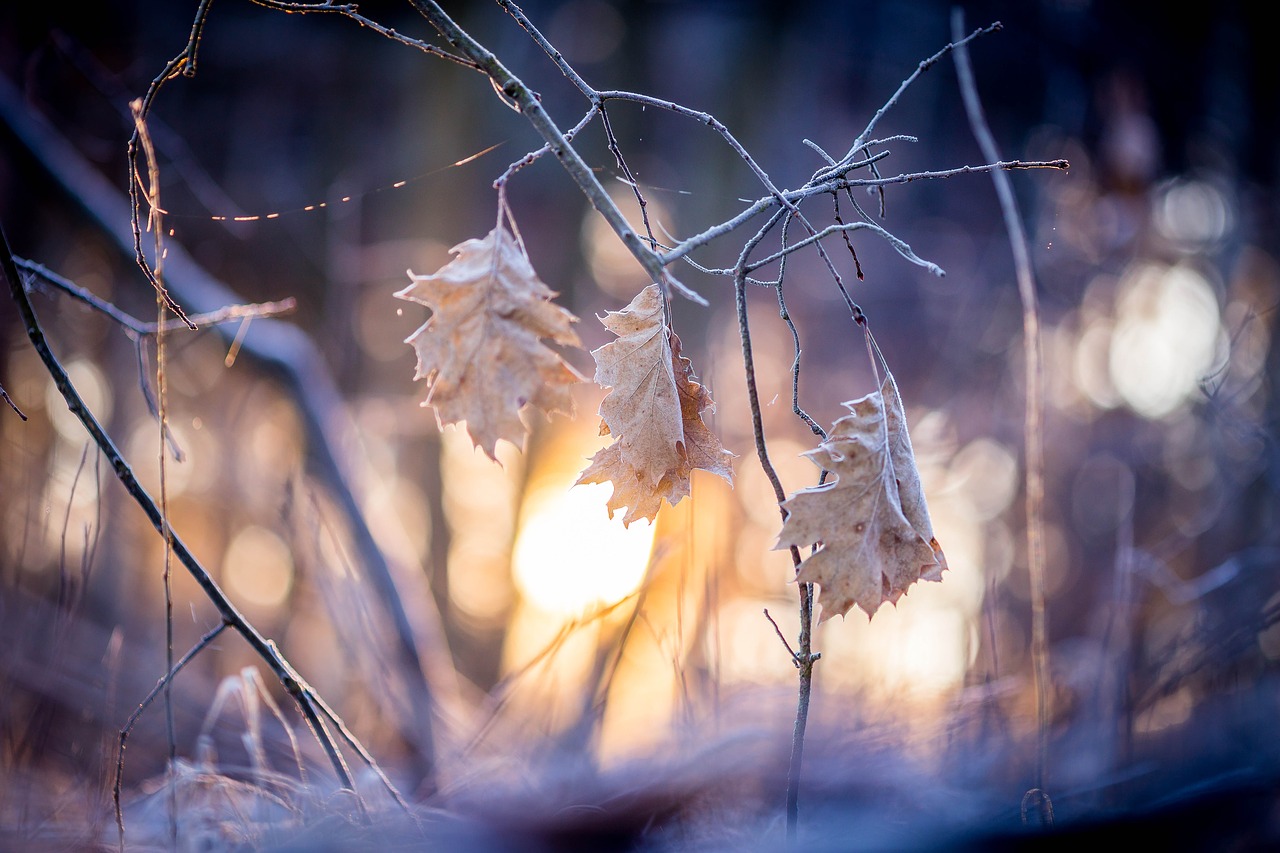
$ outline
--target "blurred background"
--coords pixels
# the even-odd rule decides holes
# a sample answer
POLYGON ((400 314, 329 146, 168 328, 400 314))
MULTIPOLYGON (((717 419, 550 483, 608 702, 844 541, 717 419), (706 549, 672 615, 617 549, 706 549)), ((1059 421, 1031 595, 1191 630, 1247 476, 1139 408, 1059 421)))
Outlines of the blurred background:
MULTIPOLYGON (((691 498, 628 530, 606 517, 607 486, 569 488, 597 448, 600 388, 579 387, 576 419, 533 417, 524 453, 504 444, 496 465, 423 408, 408 337, 427 312, 391 294, 448 261, 450 246, 490 231, 498 213, 492 181, 541 141, 477 74, 391 41, 338 15, 292 15, 242 2, 219 2, 207 17, 196 75, 164 86, 151 113, 178 300, 189 306, 296 299, 290 316, 169 335, 168 417, 181 459, 167 463, 171 523, 230 597, 331 704, 409 795, 459 803, 484 790, 539 790, 550 772, 680 775, 656 763, 754 733, 705 766, 729 768, 750 755, 751 802, 777 810, 795 706, 795 670, 764 610, 793 643, 799 625, 790 558, 774 550, 780 513, 754 455, 731 282, 681 266, 676 274, 710 304, 674 303, 676 332, 718 406, 709 422, 736 459, 734 486, 696 474, 691 498)), ((1005 27, 970 46, 981 96, 1004 159, 1069 159, 1070 172, 1012 172, 1035 263, 1044 331, 1047 579, 1053 688, 1048 786, 1064 818, 1145 804, 1211 780, 1274 779, 1280 758, 1267 726, 1277 707, 1277 355, 1277 83, 1255 5, 1222 2, 1198 16, 1152 14, 1146 3, 1039 2, 965 4, 968 30, 1000 19, 1005 27)), ((947 273, 935 278, 865 231, 853 236, 863 281, 838 236, 826 242, 901 386, 937 535, 952 571, 867 620, 857 612, 819 627, 808 802, 849 802, 918 777, 965 787, 967 821, 1016 822, 1017 800, 1035 777, 1035 720, 1023 496, 1021 315, 1005 228, 985 174, 888 187, 882 224, 947 273)), ((30 420, 0 412, 0 824, 17 838, 58 827, 92 837, 108 828, 117 733, 166 668, 162 544, 60 399, 6 297, 0 310, 0 383, 30 420)), ((805 138, 839 157, 906 76, 951 39, 947 3, 530 1, 522 8, 593 87, 639 91, 714 114, 782 188, 801 185, 822 163, 805 138)), ((14 250, 140 319, 155 321, 154 295, 125 249, 129 107, 187 40, 196 3, 109 2, 87 5, 7 4, 0 11, 0 220, 14 250)), ((612 338, 595 317, 623 307, 646 282, 639 268, 551 158, 514 176, 508 198, 534 267, 575 315, 587 351, 612 338)), ((660 236, 685 237, 728 219, 763 192, 749 170, 713 130, 672 114, 619 103, 609 113, 660 236)), ((158 425, 147 404, 154 344, 45 284, 32 297, 54 351, 149 491, 158 486, 158 425)), ((174 681, 177 755, 230 780, 250 765, 292 775, 289 743, 243 671, 261 662, 227 631, 174 681)), ((820 258, 806 251, 789 262, 785 293, 802 342, 799 403, 825 426, 876 385, 861 337, 820 258)), ((878 167, 887 175, 980 164, 948 57, 911 85, 874 135, 909 134, 878 167)), ((815 483, 812 433, 790 410, 792 342, 771 289, 754 288, 748 299, 769 452, 788 492, 815 483)), ((563 129, 582 118, 587 103, 498 5, 470 1, 445 8, 533 89, 563 129)), ((124 787, 144 815, 169 750, 160 704, 142 714, 130 740, 124 787)), ((173 594, 178 656, 219 622, 200 590, 178 567, 173 594)), ((575 143, 626 211, 638 212, 597 121, 575 143)), ((431 42, 429 27, 407 4, 376 0, 359 11, 390 28, 431 42)), ((749 233, 741 230, 694 254, 705 267, 731 266, 749 233)), ((314 784, 327 785, 323 758, 294 721, 314 784)), ((260 679, 292 722, 296 713, 264 667, 260 679)), ((829 199, 805 205, 814 223, 831 222, 829 199)), ((591 356, 572 350, 565 358, 589 377, 591 356)))

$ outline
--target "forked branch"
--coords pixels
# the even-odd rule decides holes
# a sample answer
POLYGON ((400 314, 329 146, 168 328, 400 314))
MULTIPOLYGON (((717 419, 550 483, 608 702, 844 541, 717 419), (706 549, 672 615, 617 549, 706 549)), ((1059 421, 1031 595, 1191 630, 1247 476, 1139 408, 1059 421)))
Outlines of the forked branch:
MULTIPOLYGON (((231 601, 177 533, 170 530, 168 534, 174 557, 183 565, 218 611, 224 623, 234 629, 269 667, 297 705, 313 734, 324 751, 342 787, 355 791, 353 778, 337 744, 328 731, 325 718, 336 719, 310 686, 297 673, 273 642, 263 637, 231 601)), ((80 420, 128 493, 141 508, 158 533, 166 530, 162 513, 75 387, 65 369, 51 350, 24 287, 5 234, 0 227, 0 271, 21 317, 26 334, 71 412, 80 420)), ((404 799, 385 777, 381 776, 396 801, 404 804, 404 799)))

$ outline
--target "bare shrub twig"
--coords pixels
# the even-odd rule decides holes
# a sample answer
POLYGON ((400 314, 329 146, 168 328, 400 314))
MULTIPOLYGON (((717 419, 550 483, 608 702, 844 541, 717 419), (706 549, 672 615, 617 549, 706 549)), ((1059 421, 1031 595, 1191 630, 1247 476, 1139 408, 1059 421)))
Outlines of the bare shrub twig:
MULTIPOLYGON (((227 624, 243 637, 253 650, 272 670, 281 684, 294 700, 312 732, 328 758, 341 786, 356 792, 354 780, 337 744, 328 730, 326 721, 337 718, 312 688, 296 671, 271 640, 264 637, 239 611, 177 533, 171 530, 168 534, 173 555, 185 567, 227 624)), ((0 269, 18 308, 27 336, 71 411, 81 422, 112 467, 121 483, 142 509, 155 529, 163 534, 167 528, 161 510, 137 479, 132 469, 94 415, 88 408, 62 365, 51 350, 24 288, 4 232, 0 228, 0 269)), ((400 804, 405 802, 399 792, 390 787, 393 796, 400 804)), ((390 786, 390 782, 382 775, 382 780, 390 786)))
MULTIPOLYGON (((1023 801, 1024 822, 1029 800, 1034 800, 1042 824, 1052 824, 1053 809, 1045 787, 1045 779, 1049 717, 1049 686, 1044 534, 1043 530, 1044 475, 1043 420, 1044 398, 1043 357, 1038 302, 1026 235, 1008 176, 996 170, 992 176, 1014 258, 1019 295, 1022 305, 1024 366, 1026 390, 1024 427, 1026 532, 1032 611, 1032 660, 1037 712, 1037 750, 1035 787, 1023 801)), ((966 47, 961 42, 954 55, 962 95, 971 127, 984 156, 998 160, 998 148, 985 119, 966 47)), ((958 39, 964 28, 963 12, 957 7, 951 14, 952 37, 958 39)))
MULTIPOLYGON (((422 773, 429 781, 435 772, 435 751, 432 718, 441 702, 449 702, 447 643, 431 600, 419 602, 423 639, 420 651, 417 631, 408 618, 393 575, 393 567, 376 540, 356 496, 359 472, 339 449, 351 426, 340 403, 338 390, 313 342, 295 327, 265 319, 255 325, 255 333, 243 341, 242 355, 281 384, 297 405, 305 433, 309 467, 328 488, 348 524, 365 578, 370 582, 395 635, 398 660, 409 698, 404 710, 406 734, 414 744, 422 773)), ((26 148, 123 253, 134 256, 135 239, 129 202, 56 131, 24 103, 7 79, 0 77, 0 116, 26 148)), ((200 315, 216 315, 236 300, 232 291, 198 265, 177 243, 167 247, 166 284, 200 315)), ((230 344, 232 335, 223 325, 214 328, 230 344)), ((124 312, 105 310, 119 322, 124 312)), ((121 324, 137 331, 136 322, 121 324)))

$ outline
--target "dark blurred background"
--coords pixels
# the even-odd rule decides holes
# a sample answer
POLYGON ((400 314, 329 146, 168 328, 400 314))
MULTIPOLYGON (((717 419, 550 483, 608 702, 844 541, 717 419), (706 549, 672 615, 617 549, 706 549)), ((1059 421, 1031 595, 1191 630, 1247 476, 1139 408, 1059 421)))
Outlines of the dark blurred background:
MULTIPOLYGON (((195 76, 168 82, 150 112, 170 241, 244 303, 296 298, 288 323, 306 334, 338 393, 334 440, 361 510, 396 581, 439 704, 435 759, 466 788, 457 763, 487 749, 497 758, 586 735, 599 761, 656 750, 667 731, 724 717, 786 728, 794 671, 760 611, 765 605, 790 636, 796 628, 789 562, 773 551, 778 512, 754 458, 730 281, 681 266, 676 274, 711 304, 675 303, 676 331, 719 406, 712 425, 737 455, 735 490, 695 478, 694 495, 626 545, 605 530, 581 577, 546 575, 573 562, 562 539, 544 554, 531 543, 540 524, 574 538, 604 507, 556 504, 595 448, 597 392, 583 387, 576 421, 537 422, 524 456, 505 448, 498 468, 419 406, 408 336, 426 313, 391 294, 448 261, 448 247, 491 230, 498 211, 492 180, 541 141, 477 74, 386 39, 340 16, 287 14, 236 0, 211 6, 195 76), (565 622, 630 594, 627 603, 578 632, 565 622), (624 554, 640 554, 634 579, 594 591, 595 577, 626 572, 624 554)), ((1141 802, 1236 772, 1272 778, 1280 763, 1263 722, 1275 708, 1278 480, 1276 306, 1280 300, 1277 87, 1260 4, 1223 2, 1190 16, 1134 2, 966 3, 966 28, 1004 24, 970 46, 981 98, 1004 159, 1070 159, 1071 170, 1011 172, 1037 271, 1045 357, 1046 531, 1053 682, 1051 772, 1065 814, 1141 802)), ((855 614, 822 626, 814 738, 839 737, 850 707, 865 726, 890 720, 940 764, 1015 798, 1032 774, 1034 721, 1022 490, 1022 320, 1006 230, 986 174, 887 187, 881 224, 948 273, 935 278, 865 231, 853 237, 863 281, 838 236, 825 242, 902 387, 935 523, 953 572, 867 623, 855 614), (946 760, 988 737, 1000 757, 960 772, 946 760)), ((117 730, 165 668, 160 544, 57 399, 6 297, 0 310, 0 382, 31 420, 0 409, 0 821, 8 828, 66 821, 69 796, 101 827, 117 730)), ((252 358, 226 366, 228 342, 207 331, 170 337, 171 422, 186 459, 169 467, 174 525, 229 592, 413 792, 422 782, 422 750, 393 635, 334 485, 318 465, 296 390, 252 358)), ((799 186, 823 163, 804 138, 838 157, 918 63, 949 42, 951 5, 933 2, 530 2, 522 8, 593 87, 642 92, 714 114, 782 188, 799 186)), ((128 255, 52 173, 87 164, 124 196, 129 107, 186 42, 196 3, 109 2, 84 5, 11 3, 0 9, 0 64, 8 120, 0 129, 0 220, 14 249, 142 319, 154 319, 154 295, 128 255)), ((595 316, 621 308, 646 282, 552 157, 514 176, 508 198, 535 269, 577 316, 586 350, 609 340, 595 316)), ((609 114, 659 230, 682 238, 731 217, 763 190, 714 131, 677 115, 618 102, 609 114)), ((156 480, 157 427, 145 404, 136 349, 111 321, 44 287, 33 298, 53 347, 149 487, 156 480)), ((862 342, 825 267, 812 251, 792 259, 785 292, 803 344, 800 403, 823 425, 875 385, 862 342)), ((873 134, 916 136, 886 145, 885 176, 980 164, 948 57, 908 88, 873 134)), ((768 288, 749 294, 765 425, 788 491, 813 483, 812 434, 790 411, 792 343, 768 288)), ((255 658, 226 636, 177 681, 178 754, 192 756, 202 727, 228 765, 248 762, 241 720, 214 700, 255 658)), ((587 103, 499 5, 469 1, 446 9, 534 90, 562 129, 581 119, 587 103)), ((124 774, 131 791, 164 771, 164 716, 143 714, 124 774)), ((596 121, 574 143, 629 214, 636 209, 596 121)), ((174 580, 179 654, 217 621, 193 584, 174 580)), ((389 28, 432 42, 429 26, 407 4, 376 0, 359 11, 389 28)), ((694 254, 703 266, 730 266, 750 232, 736 232, 694 254)), ((815 224, 831 222, 829 198, 806 203, 815 224)), ((584 375, 595 369, 585 351, 568 353, 584 375)), ((268 737, 275 763, 288 747, 268 737)))

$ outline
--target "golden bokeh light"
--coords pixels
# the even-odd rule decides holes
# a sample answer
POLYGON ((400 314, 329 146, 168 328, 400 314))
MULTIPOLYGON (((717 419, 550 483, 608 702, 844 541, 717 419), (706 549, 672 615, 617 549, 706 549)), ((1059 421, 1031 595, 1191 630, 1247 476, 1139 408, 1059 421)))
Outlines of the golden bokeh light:
POLYGON ((957 606, 955 591, 946 585, 956 579, 947 574, 942 584, 926 583, 914 585, 896 606, 881 607, 872 621, 859 611, 851 611, 846 618, 828 620, 816 631, 815 644, 822 652, 825 660, 839 660, 840 666, 829 666, 822 674, 828 686, 865 692, 869 698, 899 698, 928 699, 961 685, 973 646, 967 639, 973 624, 970 614, 957 606))
MULTIPOLYGON (((601 290, 617 298, 629 300, 649 282, 648 275, 606 221, 589 209, 583 220, 581 239, 592 277, 601 290)), ((630 186, 615 186, 610 188, 610 196, 634 228, 644 234, 643 221, 638 203, 630 186)), ((648 197, 646 213, 659 239, 663 239, 667 230, 675 228, 668 210, 660 201, 648 197)))
POLYGON ((1110 347, 1110 376, 1116 389, 1130 407, 1147 418, 1157 419, 1173 413, 1198 388, 1200 380, 1213 368, 1220 330, 1218 301, 1208 281, 1190 266, 1165 267, 1148 263, 1134 270, 1122 283, 1116 306, 1117 320, 1110 347))
POLYGON ((418 484, 406 478, 392 475, 373 482, 363 502, 363 508, 372 532, 379 542, 394 558, 410 564, 422 564, 428 553, 432 532, 428 499, 418 484))
MULTIPOLYGON (((86 447, 78 449, 65 442, 59 442, 51 459, 49 477, 43 488, 40 503, 44 509, 40 525, 48 561, 32 565, 44 571, 57 569, 65 572, 68 566, 91 556, 102 525, 99 503, 105 468, 109 471, 95 452, 86 447)), ((36 547, 36 542, 15 535, 19 547, 36 547)))
POLYGON ((617 603, 638 589, 644 577, 654 539, 653 527, 646 521, 637 521, 624 528, 620 514, 610 519, 606 505, 611 489, 607 486, 591 484, 564 489, 545 488, 528 494, 514 548, 513 569, 516 587, 527 601, 547 612, 571 618, 617 603))
MULTIPOLYGON (((87 359, 75 359, 66 364, 65 369, 68 377, 86 406, 102 425, 110 422, 113 409, 113 398, 111 386, 100 368, 87 359)), ((46 387, 46 405, 53 427, 62 438, 74 445, 79 445, 85 441, 87 434, 85 428, 76 415, 72 413, 53 381, 49 380, 46 387)))
POLYGON ((257 525, 250 525, 241 529, 232 540, 223 559, 223 578, 234 600, 263 608, 276 608, 285 601, 292 587, 294 566, 290 550, 283 540, 273 532, 257 525))
POLYGON ((1085 328, 1076 345, 1072 367, 1075 384, 1094 407, 1105 410, 1113 409, 1120 405, 1122 401, 1113 384, 1109 367, 1109 351, 1114 324, 1107 318, 1093 318, 1085 328))
MULTIPOLYGON (((166 421, 173 441, 183 452, 182 461, 178 460, 167 446, 165 453, 165 482, 167 495, 171 498, 184 494, 193 487, 193 479, 200 475, 194 484, 197 490, 208 486, 217 474, 214 462, 217 458, 216 444, 207 432, 196 433, 177 419, 166 421)), ((159 446, 160 438, 158 421, 149 414, 143 413, 133 421, 123 448, 133 462, 134 474, 143 485, 155 495, 159 495, 159 446)))
POLYGON ((503 440, 497 444, 498 464, 474 447, 465 430, 449 426, 441 432, 441 470, 443 482, 443 506, 451 534, 448 553, 448 597, 454 608, 471 621, 497 624, 508 612, 512 599, 509 559, 524 460, 518 449, 503 440))
POLYGON ((971 442, 956 453, 949 466, 948 487, 963 493, 963 505, 975 521, 986 521, 996 517, 1008 508, 1016 495, 1019 486, 1017 461, 1008 448, 989 438, 981 437, 971 442))

